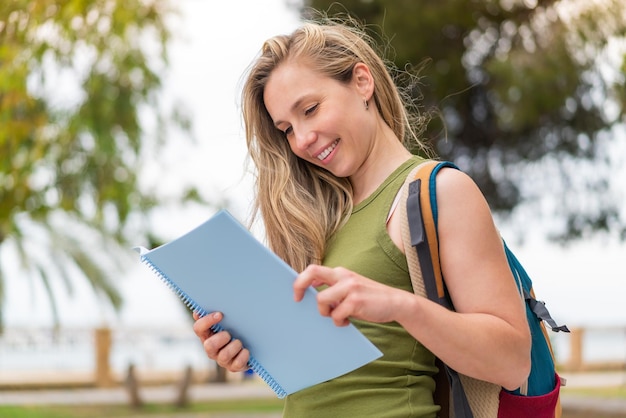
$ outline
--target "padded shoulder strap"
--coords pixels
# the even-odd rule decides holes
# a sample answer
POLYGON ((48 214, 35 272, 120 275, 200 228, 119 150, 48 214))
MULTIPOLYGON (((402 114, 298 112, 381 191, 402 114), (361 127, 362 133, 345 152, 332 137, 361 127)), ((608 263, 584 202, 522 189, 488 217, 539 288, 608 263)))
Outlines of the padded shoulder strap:
MULTIPOLYGON (((402 235, 413 287, 416 294, 426 297, 448 308, 453 309, 442 275, 439 258, 435 177, 440 169, 447 166, 457 168, 452 163, 431 161, 427 161, 414 169, 406 179, 401 199, 405 200, 407 205, 400 205, 399 215, 404 219, 402 235)), ((445 370, 450 387, 451 400, 455 418, 475 418, 460 377, 456 371, 444 364, 445 370)), ((442 410, 442 416, 448 416, 448 410, 442 410)))
MULTIPOLYGON (((415 182, 419 172, 422 177, 424 172, 429 172, 436 163, 433 161, 426 161, 416 167, 410 172, 405 181, 400 193, 399 204, 397 208, 397 215, 401 220, 401 227, 402 239, 414 293, 423 297, 427 297, 423 279, 422 268, 416 252, 413 248, 412 242, 419 242, 423 243, 427 242, 424 229, 411 229, 409 225, 407 206, 404 202, 408 202, 410 184, 415 182)), ((419 225, 423 225, 421 209, 415 212, 413 206, 410 211, 412 214, 412 223, 416 220, 419 225)), ((419 193, 421 181, 420 179, 417 189, 419 193)), ((428 264, 424 270, 429 270, 428 264)), ((413 188, 417 187, 414 184, 413 188)))
POLYGON ((438 217, 436 197, 436 175, 442 168, 447 167, 457 168, 454 164, 447 162, 441 162, 429 161, 417 167, 407 180, 408 188, 406 203, 407 216, 411 240, 409 245, 415 248, 422 271, 422 277, 427 297, 449 309, 453 309, 453 307, 442 276, 440 264, 437 224, 438 217))

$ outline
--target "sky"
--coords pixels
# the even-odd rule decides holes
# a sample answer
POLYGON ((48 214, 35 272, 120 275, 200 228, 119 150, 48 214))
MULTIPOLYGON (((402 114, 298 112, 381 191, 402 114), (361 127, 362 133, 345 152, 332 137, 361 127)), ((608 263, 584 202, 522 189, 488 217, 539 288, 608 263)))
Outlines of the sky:
MULTIPOLYGON (((170 67, 164 81, 164 96, 189 115, 193 121, 192 138, 182 135, 171 138, 151 164, 144 168, 143 180, 146 187, 156 185, 166 194, 180 190, 186 184, 194 184, 209 198, 227 197, 232 203, 231 210, 236 217, 244 222, 249 212, 252 180, 245 167, 246 151, 239 105, 239 94, 244 73, 260 49, 264 40, 274 35, 291 32, 298 24, 297 13, 286 9, 283 0, 239 0, 235 1, 179 0, 172 3, 180 6, 181 16, 172 20, 173 41, 170 46, 170 67)), ((117 279, 126 301, 125 308, 120 315, 123 324, 180 324, 183 311, 172 293, 138 262, 129 269, 127 277, 117 279)), ((5 318, 7 326, 44 326, 52 323, 45 294, 42 288, 36 285, 30 286, 28 280, 7 280, 5 318)), ((69 298, 63 291, 57 291, 62 325, 95 325, 115 323, 119 319, 107 309, 99 307, 91 289, 80 280, 75 280, 75 295, 69 298)), ((199 210, 178 211, 171 209, 162 211, 154 220, 154 229, 163 236, 173 237, 188 231, 212 214, 199 210)), ((7 277, 21 277, 16 267, 9 262, 7 277)), ((10 258, 6 251, 2 256, 10 258)))
MULTIPOLYGON (((246 152, 239 105, 242 77, 265 39, 278 33, 288 33, 298 25, 296 13, 285 8, 285 0, 245 0, 231 1, 179 0, 183 15, 175 23, 175 39, 170 50, 171 69, 165 83, 165 94, 173 101, 184 103, 180 107, 192 117, 195 143, 184 137, 173 137, 159 153, 159 158, 146 168, 143 179, 147 185, 158 185, 164 191, 180 190, 184 184, 195 184, 208 196, 227 196, 232 202, 232 213, 244 222, 248 214, 252 189, 250 176, 245 167, 246 152)), ((545 301, 557 320, 572 325, 626 325, 626 310, 623 306, 626 291, 626 275, 622 267, 626 248, 615 244, 603 245, 595 241, 579 243, 567 249, 558 248, 535 236, 522 246, 510 245, 534 281, 538 296, 545 301)), ((78 279, 73 298, 58 291, 61 321, 64 326, 128 325, 159 326, 188 324, 176 297, 146 268, 137 262, 118 282, 126 301, 120 315, 114 315, 109 309, 98 306, 90 288, 78 279)), ((26 281, 8 281, 5 319, 8 326, 43 326, 51 324, 48 304, 42 289, 28 286, 26 281)), ((212 214, 205 211, 186 211, 167 210, 154 218, 155 228, 162 235, 174 237, 188 231, 212 214)))

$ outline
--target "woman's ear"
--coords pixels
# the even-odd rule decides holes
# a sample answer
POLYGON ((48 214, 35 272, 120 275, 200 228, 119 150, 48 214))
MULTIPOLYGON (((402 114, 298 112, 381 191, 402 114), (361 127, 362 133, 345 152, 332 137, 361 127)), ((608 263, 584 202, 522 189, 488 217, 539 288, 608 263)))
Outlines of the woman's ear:
POLYGON ((359 92, 363 96, 364 100, 368 101, 372 97, 374 90, 374 79, 371 73, 369 67, 365 64, 361 62, 354 65, 353 72, 353 76, 352 81, 359 92))

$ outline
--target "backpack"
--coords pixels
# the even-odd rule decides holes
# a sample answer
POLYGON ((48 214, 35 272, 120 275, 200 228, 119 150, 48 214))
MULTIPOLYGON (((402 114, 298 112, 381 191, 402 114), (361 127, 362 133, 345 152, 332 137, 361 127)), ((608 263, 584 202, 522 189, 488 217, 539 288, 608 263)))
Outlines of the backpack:
MULTIPOLYGON (((436 377, 435 402, 443 407, 439 417, 472 418, 557 418, 561 417, 560 388, 566 382, 556 374, 554 355, 545 323, 554 331, 570 332, 567 327, 557 325, 548 312, 544 303, 536 300, 530 279, 517 259, 503 241, 507 260, 526 306, 526 315, 532 337, 531 360, 531 372, 524 386, 513 392, 506 390, 498 385, 478 380, 458 373, 437 359, 440 372, 436 377)), ((401 191, 400 201, 407 204, 398 206, 399 215, 403 221, 402 235, 414 293, 428 298, 450 309, 454 310, 442 276, 439 259, 437 225, 437 208, 435 188, 436 175, 442 167, 459 168, 449 162, 438 162, 429 160, 414 168, 407 178, 401 191)))

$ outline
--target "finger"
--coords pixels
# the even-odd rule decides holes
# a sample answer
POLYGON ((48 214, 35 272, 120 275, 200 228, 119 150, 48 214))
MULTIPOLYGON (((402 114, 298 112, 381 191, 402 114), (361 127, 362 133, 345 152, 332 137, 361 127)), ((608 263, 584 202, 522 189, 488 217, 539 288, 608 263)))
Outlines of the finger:
POLYGON ((220 350, 216 360, 219 365, 232 371, 240 371, 246 365, 244 364, 235 363, 235 360, 244 347, 241 341, 237 339, 231 341, 220 350))
POLYGON ((224 348, 228 345, 232 338, 230 334, 226 331, 221 331, 209 337, 203 341, 203 347, 205 351, 209 358, 216 360, 219 355, 224 348))
POLYGON ((322 315, 331 317, 336 326, 345 326, 349 324, 349 318, 355 316, 359 317, 359 307, 365 303, 361 289, 362 287, 358 280, 351 275, 347 275, 336 285, 325 289, 319 292, 316 296, 318 309, 322 315))
POLYGON ((353 314, 351 304, 340 294, 336 292, 329 297, 328 291, 332 289, 328 288, 321 292, 317 296, 317 302, 318 310, 322 316, 331 317, 331 318, 336 326, 346 326, 349 322, 349 317, 353 314))
POLYGON ((330 316, 336 326, 341 327, 346 326, 350 323, 349 319, 353 314, 354 310, 350 303, 344 300, 337 305, 332 308, 328 316, 330 316))
POLYGON ((325 317, 331 316, 333 310, 341 303, 341 299, 337 298, 330 297, 328 293, 325 293, 330 289, 326 289, 316 294, 316 299, 318 310, 322 316, 327 316, 325 317))
POLYGON ((343 278, 339 284, 337 279, 336 284, 326 288, 317 293, 316 298, 318 309, 323 316, 330 316, 332 312, 341 307, 345 310, 344 301, 351 293, 355 292, 354 286, 356 282, 348 276, 343 278))
POLYGON ((224 316, 219 312, 215 312, 200 318, 199 318, 194 322, 193 329, 195 334, 203 341, 212 335, 211 327, 218 323, 224 316))
POLYGON ((248 363, 250 355, 248 349, 242 348, 237 355, 233 360, 231 366, 234 371, 245 371, 249 369, 248 363))
POLYGON ((307 288, 314 285, 316 287, 325 284, 331 286, 335 284, 338 280, 334 273, 333 269, 328 267, 317 265, 309 265, 295 280, 293 284, 294 294, 294 299, 299 302, 303 298, 307 288))

